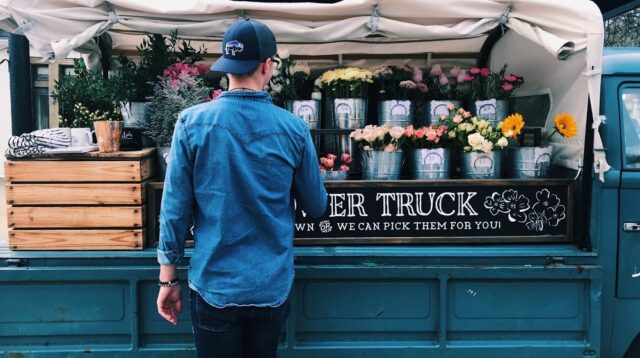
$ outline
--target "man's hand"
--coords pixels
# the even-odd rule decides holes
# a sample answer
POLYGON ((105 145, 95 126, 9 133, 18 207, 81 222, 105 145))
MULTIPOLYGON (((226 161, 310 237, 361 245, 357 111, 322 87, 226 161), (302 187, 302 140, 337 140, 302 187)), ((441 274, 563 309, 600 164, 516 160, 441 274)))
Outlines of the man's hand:
POLYGON ((171 287, 160 287, 157 302, 157 306, 158 312, 161 316, 172 324, 177 325, 178 321, 177 314, 181 312, 182 305, 181 300, 181 289, 179 285, 171 287))

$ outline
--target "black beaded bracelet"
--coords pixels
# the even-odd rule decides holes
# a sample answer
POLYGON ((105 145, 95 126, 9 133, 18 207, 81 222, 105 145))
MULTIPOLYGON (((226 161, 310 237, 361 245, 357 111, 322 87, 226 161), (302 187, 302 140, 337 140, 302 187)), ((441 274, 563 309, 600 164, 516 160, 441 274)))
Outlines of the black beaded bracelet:
POLYGON ((179 281, 179 280, 177 277, 176 279, 169 281, 164 282, 162 281, 158 281, 158 285, 161 287, 173 287, 178 285, 179 281))

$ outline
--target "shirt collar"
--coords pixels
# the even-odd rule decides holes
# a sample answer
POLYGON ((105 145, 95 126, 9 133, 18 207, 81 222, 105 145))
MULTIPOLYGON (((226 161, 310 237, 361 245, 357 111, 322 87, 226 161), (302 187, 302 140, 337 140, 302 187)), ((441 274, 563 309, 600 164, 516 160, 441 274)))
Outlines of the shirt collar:
POLYGON ((265 91, 256 91, 241 89, 237 89, 239 90, 223 91, 219 98, 229 98, 249 100, 253 100, 263 102, 271 103, 272 99, 270 95, 265 91))

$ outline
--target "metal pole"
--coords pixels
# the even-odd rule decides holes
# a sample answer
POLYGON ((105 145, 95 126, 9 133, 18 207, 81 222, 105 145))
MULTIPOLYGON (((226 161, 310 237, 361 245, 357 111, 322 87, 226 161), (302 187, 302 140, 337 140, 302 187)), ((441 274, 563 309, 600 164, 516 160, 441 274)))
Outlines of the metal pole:
POLYGON ((35 130, 35 125, 32 113, 32 87, 31 70, 29 48, 29 43, 25 36, 9 34, 8 40, 10 87, 11 109, 12 131, 13 135, 18 135, 35 130))

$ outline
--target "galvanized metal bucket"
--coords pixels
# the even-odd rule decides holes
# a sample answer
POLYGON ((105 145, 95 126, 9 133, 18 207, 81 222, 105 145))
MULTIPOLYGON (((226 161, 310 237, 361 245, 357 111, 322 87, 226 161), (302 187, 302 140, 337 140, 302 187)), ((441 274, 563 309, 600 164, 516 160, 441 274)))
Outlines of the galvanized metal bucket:
POLYGON ((407 100, 406 101, 388 100, 378 102, 378 111, 379 125, 384 125, 386 124, 392 127, 397 126, 406 127, 412 123, 414 107, 411 101, 407 100))
POLYGON ((334 105, 333 110, 335 127, 341 129, 355 129, 364 127, 366 123, 367 105, 367 100, 356 98, 348 98, 346 99, 334 99, 334 105))
POLYGON ((450 150, 447 148, 439 148, 437 149, 414 149, 412 152, 412 175, 413 179, 425 180, 426 179, 446 179, 450 178, 450 150))
POLYGON ((163 178, 165 177, 167 166, 169 160, 169 156, 171 147, 157 147, 156 149, 156 153, 158 161, 158 166, 160 177, 163 178))
POLYGON ((324 181, 339 181, 346 180, 348 176, 348 171, 334 170, 332 171, 327 171, 321 172, 322 177, 324 181))
POLYGON ((437 125, 440 119, 441 115, 447 116, 449 113, 448 105, 451 103, 454 107, 458 108, 462 108, 462 101, 458 100, 433 100, 428 102, 428 108, 426 124, 427 126, 432 124, 437 125))
POLYGON ((285 104, 286 109, 291 112, 295 115, 302 118, 306 122, 309 129, 318 129, 320 126, 320 115, 321 117, 320 101, 316 100, 297 100, 295 101, 287 101, 285 104))
POLYGON ((489 153, 468 152, 462 153, 461 162, 461 173, 463 178, 474 179, 491 179, 500 178, 502 151, 494 151, 489 153))
POLYGON ((473 110, 475 115, 484 119, 490 122, 491 126, 494 127, 500 122, 504 120, 509 114, 509 104, 507 100, 503 100, 489 99, 491 100, 480 101, 476 101, 473 110))
POLYGON ((530 147, 512 148, 510 152, 512 159, 511 173, 513 178, 521 179, 536 178, 543 178, 548 176, 551 164, 552 146, 546 146, 544 147, 530 147))
POLYGON ((125 127, 134 128, 145 128, 147 125, 150 113, 148 109, 147 102, 121 102, 121 113, 125 127))
POLYGON ((403 151, 390 152, 367 150, 369 151, 362 151, 363 179, 366 180, 395 180, 399 179, 401 169, 403 162, 403 151))

